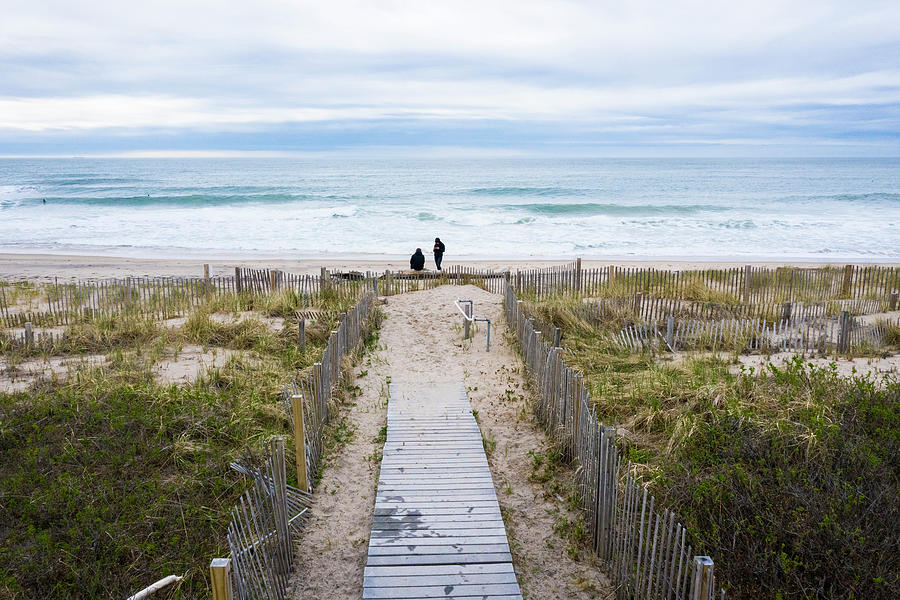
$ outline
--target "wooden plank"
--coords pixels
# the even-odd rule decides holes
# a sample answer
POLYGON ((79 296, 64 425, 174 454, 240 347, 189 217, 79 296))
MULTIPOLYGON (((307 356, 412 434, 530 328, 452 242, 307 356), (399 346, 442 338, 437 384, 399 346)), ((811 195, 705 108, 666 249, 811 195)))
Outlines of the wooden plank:
POLYGON ((462 534, 457 536, 425 537, 419 535, 427 532, 411 532, 406 536, 370 537, 370 548, 378 547, 399 546, 407 547, 414 546, 437 546, 458 547, 506 544, 507 542, 505 531, 495 532, 491 535, 476 535, 474 531, 471 535, 462 535, 467 532, 459 532, 462 534))
POLYGON ((421 554, 377 555, 369 554, 367 565, 372 567, 381 566, 404 566, 451 565, 455 566, 473 564, 482 564, 507 563, 512 564, 512 555, 508 552, 481 552, 472 554, 463 552, 451 554, 421 554))
POLYGON ((482 506, 475 506, 464 503, 459 503, 459 506, 453 506, 448 503, 431 506, 419 506, 408 508, 404 508, 384 506, 376 507, 374 517, 389 516, 402 516, 408 514, 416 514, 422 516, 473 515, 499 514, 499 508, 492 504, 486 504, 482 506))
POLYGON ((399 576, 364 576, 364 586, 376 588, 417 587, 429 586, 505 584, 516 583, 516 577, 514 572, 508 571, 499 573, 481 573, 469 574, 455 573, 439 575, 399 576))
MULTIPOLYGON (((508 553, 508 544, 499 542, 490 544, 420 544, 414 543, 369 545, 368 550, 369 557, 378 556, 413 556, 436 555, 450 555, 450 558, 461 555, 496 554, 508 553)), ((499 562, 491 559, 486 559, 477 561, 473 559, 467 562, 499 562)), ((414 562, 405 564, 417 564, 414 562)))
POLYGON ((518 584, 475 585, 455 585, 410 587, 390 588, 364 588, 363 595, 363 600, 390 599, 449 598, 488 598, 499 595, 509 595, 515 596, 519 591, 518 584))
POLYGON ((468 575, 514 573, 511 563, 500 562, 494 563, 451 565, 421 565, 399 566, 367 566, 364 570, 364 577, 405 577, 455 575, 468 575))
POLYGON ((491 522, 496 524, 493 526, 502 526, 502 517, 498 512, 486 515, 461 514, 453 515, 426 515, 416 514, 397 516, 375 516, 373 519, 373 529, 384 529, 389 525, 411 523, 428 525, 434 523, 443 523, 447 525, 457 523, 471 523, 475 524, 491 522))

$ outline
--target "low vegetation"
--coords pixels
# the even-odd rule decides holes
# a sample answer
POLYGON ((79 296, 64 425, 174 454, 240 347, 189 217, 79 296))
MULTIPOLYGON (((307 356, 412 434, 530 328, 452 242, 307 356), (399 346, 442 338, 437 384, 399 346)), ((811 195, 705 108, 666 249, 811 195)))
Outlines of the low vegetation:
POLYGON ((703 550, 715 558, 718 577, 731 597, 814 598, 892 598, 900 584, 900 527, 900 381, 894 376, 841 377, 835 367, 817 368, 798 357, 783 367, 768 366, 762 373, 736 370, 729 355, 694 354, 671 361, 650 355, 625 352, 610 342, 608 334, 623 323, 611 314, 608 323, 588 323, 558 299, 529 305, 538 318, 562 328, 567 363, 584 374, 601 421, 620 426, 619 444, 637 473, 665 506, 674 510, 703 550))
MULTIPOLYGON (((298 348, 295 312, 304 307, 302 298, 285 293, 266 298, 239 296, 221 298, 193 309, 179 328, 167 328, 150 316, 133 313, 79 320, 67 329, 65 338, 50 354, 105 353, 106 365, 83 370, 67 378, 38 380, 28 392, 0 395, 0 557, 0 598, 125 597, 171 573, 186 579, 170 596, 182 598, 208 598, 208 560, 229 554, 224 540, 231 509, 248 484, 227 465, 249 446, 255 450, 273 435, 291 436, 290 423, 278 402, 281 386, 320 358, 330 330, 336 327, 338 314, 350 308, 352 297, 321 298, 322 318, 306 326, 306 350, 298 348), (186 344, 239 351, 222 366, 201 374, 195 382, 180 386, 157 383, 151 367, 164 354, 176 354, 186 344), (221 311, 257 311, 234 323, 211 318, 221 311), (283 330, 274 330, 258 317, 275 316, 287 319, 283 330)), ((8 345, 3 348, 4 364, 13 364, 27 353, 8 345)))

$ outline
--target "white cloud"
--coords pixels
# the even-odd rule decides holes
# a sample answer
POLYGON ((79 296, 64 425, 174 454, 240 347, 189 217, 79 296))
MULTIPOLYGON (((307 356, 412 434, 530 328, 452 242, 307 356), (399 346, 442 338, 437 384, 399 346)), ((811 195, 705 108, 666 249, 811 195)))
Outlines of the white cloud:
POLYGON ((0 98, 0 129, 32 131, 115 128, 202 128, 290 122, 346 121, 376 119, 466 119, 621 122, 633 123, 654 116, 691 111, 731 111, 730 119, 741 121, 784 123, 797 117, 775 109, 799 105, 831 106, 900 103, 900 71, 884 71, 843 78, 795 78, 659 87, 638 86, 593 88, 576 86, 550 87, 504 80, 478 81, 405 82, 387 79, 330 77, 308 81, 305 104, 294 104, 281 99, 232 100, 225 98, 191 98, 157 95, 96 95, 76 97, 0 98))
MULTIPOLYGON (((344 0, 296 2, 272 0, 250 3, 212 1, 120 3, 59 0, 5 6, 0 25, 0 130, 30 132, 124 128, 224 129, 274 123, 393 119, 581 120, 590 127, 677 128, 687 119, 720 120, 724 126, 746 123, 815 125, 829 117, 792 109, 804 105, 832 107, 900 104, 900 3, 893 1, 759 1, 752 3, 681 1, 606 2, 525 0, 433 2, 344 0)), ((886 118, 880 122, 891 127, 897 119, 886 118)))

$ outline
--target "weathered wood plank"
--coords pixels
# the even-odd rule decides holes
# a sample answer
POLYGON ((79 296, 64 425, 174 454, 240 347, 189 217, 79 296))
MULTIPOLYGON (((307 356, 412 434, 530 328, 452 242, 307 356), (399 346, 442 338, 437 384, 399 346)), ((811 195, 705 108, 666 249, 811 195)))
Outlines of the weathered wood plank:
POLYGON ((438 598, 462 598, 469 597, 482 598, 500 594, 513 595, 519 592, 518 584, 455 585, 409 587, 393 588, 364 588, 363 596, 364 600, 391 599, 438 598))
POLYGON ((364 567, 364 577, 383 577, 400 576, 404 577, 427 576, 432 575, 436 576, 453 574, 462 575, 470 575, 494 573, 514 573, 511 563, 498 563, 471 564, 461 565, 444 565, 424 566, 418 565, 394 567, 364 567))
MULTIPOLYGON (((434 545, 416 544, 382 545, 370 545, 368 549, 369 557, 376 556, 437 555, 492 554, 508 552, 508 545, 504 543, 495 543, 491 544, 472 544, 464 545, 460 544, 434 545)), ((483 560, 477 562, 497 562, 489 560, 483 560)))
POLYGON ((479 552, 472 553, 432 554, 428 555, 422 554, 374 555, 370 553, 366 563, 370 566, 405 566, 414 565, 418 566, 431 565, 458 565, 493 563, 511 563, 512 558, 510 552, 497 552, 493 553, 479 552))

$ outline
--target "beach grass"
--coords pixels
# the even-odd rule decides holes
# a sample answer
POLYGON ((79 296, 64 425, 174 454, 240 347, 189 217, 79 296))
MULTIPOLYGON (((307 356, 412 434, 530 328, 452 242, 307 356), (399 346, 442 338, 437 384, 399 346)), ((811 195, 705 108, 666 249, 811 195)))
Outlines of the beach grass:
MULTIPOLYGON (((226 306, 221 302, 204 303, 185 314, 181 328, 164 327, 153 315, 130 312, 78 320, 69 327, 63 341, 48 354, 73 356, 101 352, 107 361, 101 366, 74 370, 66 377, 38 379, 28 391, 0 396, 0 504, 4 517, 0 540, 0 598, 126 597, 170 573, 186 577, 173 595, 180 598, 209 598, 208 567, 211 558, 228 555, 225 536, 231 510, 249 483, 227 466, 249 448, 255 452, 275 434, 291 438, 290 421, 279 403, 281 387, 321 357, 330 331, 337 327, 337 316, 353 304, 351 296, 340 294, 318 300, 321 316, 306 328, 306 348, 297 347, 295 313, 305 305, 305 299, 278 294, 264 300, 233 298, 228 306, 237 311, 256 311, 233 323, 209 318, 226 306), (178 385, 157 382, 152 366, 164 356, 175 357, 190 343, 215 351, 236 351, 224 364, 200 373, 193 383, 178 385), (277 331, 262 320, 267 314, 287 317, 285 326, 277 331)), ((7 365, 29 359, 29 353, 9 346, 3 350, 7 365)))
MULTIPOLYGON (((748 369, 734 373, 735 352, 716 353, 693 352, 677 361, 664 361, 650 353, 629 353, 613 342, 611 336, 623 322, 613 310, 606 318, 585 320, 574 301, 555 298, 528 304, 528 309, 540 319, 562 329, 565 362, 584 375, 600 421, 618 426, 620 446, 635 473, 653 492, 663 507, 673 509, 701 549, 715 559, 717 576, 730 597, 810 598, 815 597, 890 598, 900 583, 900 560, 895 550, 900 543, 898 486, 900 482, 900 381, 894 376, 841 376, 835 366, 817 367, 798 357, 783 367, 768 366, 761 374, 748 369)), ((896 327, 887 337, 897 343, 896 327)))

